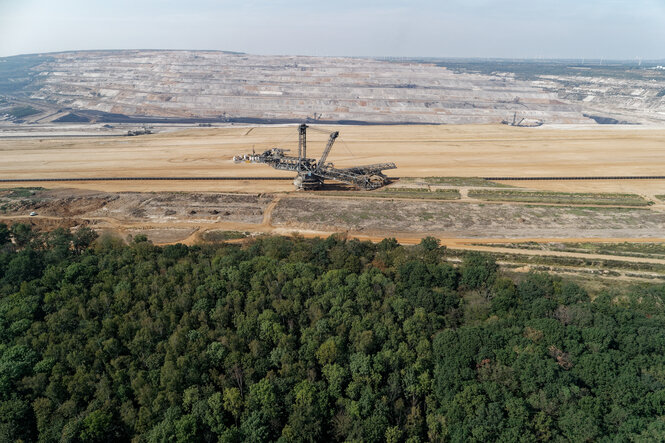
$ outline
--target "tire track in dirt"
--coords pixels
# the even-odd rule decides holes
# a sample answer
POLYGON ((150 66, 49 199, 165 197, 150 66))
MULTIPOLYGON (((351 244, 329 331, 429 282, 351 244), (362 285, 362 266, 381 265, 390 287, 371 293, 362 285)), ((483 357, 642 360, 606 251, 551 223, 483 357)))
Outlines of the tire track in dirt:
POLYGON ((272 222, 272 214, 275 208, 281 199, 281 196, 275 196, 271 202, 267 205, 264 211, 261 226, 266 227, 272 227, 271 220, 272 222))

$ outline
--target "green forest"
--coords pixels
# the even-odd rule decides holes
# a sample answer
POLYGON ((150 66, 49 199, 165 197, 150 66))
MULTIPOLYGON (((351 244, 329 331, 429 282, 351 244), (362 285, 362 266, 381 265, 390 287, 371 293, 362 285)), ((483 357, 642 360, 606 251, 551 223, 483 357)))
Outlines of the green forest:
POLYGON ((590 294, 573 282, 541 272, 512 277, 499 269, 493 257, 471 252, 455 262, 433 237, 415 246, 400 246, 393 238, 373 243, 343 238, 260 237, 238 244, 173 245, 158 248, 140 234, 128 245, 111 236, 98 237, 92 230, 37 232, 25 224, 0 225, 0 441, 87 441, 183 442, 340 441, 375 442, 474 441, 663 441, 665 434, 665 286, 652 283, 590 294))

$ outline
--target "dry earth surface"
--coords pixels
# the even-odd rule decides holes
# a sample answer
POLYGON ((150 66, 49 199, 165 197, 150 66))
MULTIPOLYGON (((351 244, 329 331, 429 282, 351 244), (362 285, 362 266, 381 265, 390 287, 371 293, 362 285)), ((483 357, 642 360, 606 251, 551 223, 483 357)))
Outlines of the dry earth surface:
POLYGON ((665 122, 665 72, 654 63, 564 61, 560 60, 541 61, 416 59, 387 60, 341 57, 267 56, 216 51, 180 51, 128 50, 124 51, 76 51, 0 58, 0 121, 59 122, 94 121, 114 124, 136 118, 151 122, 205 119, 215 122, 246 121, 267 123, 291 120, 376 122, 383 123, 440 123, 451 124, 496 123, 507 120, 553 123, 618 122, 649 124, 665 122), (14 106, 33 106, 39 113, 11 112, 14 106), (3 107, 3 95, 10 103, 3 107))
POLYGON ((61 220, 66 226, 87 225, 102 230, 107 229, 130 232, 139 229, 147 231, 158 244, 179 241, 213 230, 322 235, 340 232, 363 238, 377 239, 394 236, 408 242, 416 242, 424 236, 432 235, 452 243, 478 242, 489 243, 504 239, 605 238, 657 238, 665 229, 665 213, 658 207, 633 207, 573 205, 550 205, 491 202, 481 203, 466 199, 447 201, 401 198, 373 198, 331 197, 314 193, 242 194, 163 192, 107 192, 72 189, 35 189, 16 196, 12 190, 0 191, 0 217, 10 222, 22 221, 49 227, 61 220), (33 210, 39 215, 32 217, 28 215, 33 210))
POLYGON ((402 244, 416 244, 425 236, 435 236, 446 246, 454 250, 479 250, 497 254, 502 265, 517 272, 539 269, 581 276, 590 274, 603 279, 642 280, 665 279, 665 261, 659 256, 627 256, 623 253, 546 250, 533 249, 532 243, 558 244, 563 241, 616 243, 627 242, 663 243, 665 239, 659 237, 665 227, 665 213, 657 208, 598 207, 509 203, 477 203, 465 198, 453 201, 340 197, 327 197, 311 193, 245 194, 162 192, 116 193, 74 189, 24 189, 0 191, 0 223, 28 223, 39 229, 91 227, 99 232, 119 236, 128 241, 141 233, 157 244, 185 243, 193 244, 203 241, 245 241, 243 237, 263 234, 296 235, 323 237, 337 233, 362 240, 379 241, 386 237, 396 237, 402 244), (520 246, 521 242, 532 242, 528 246, 520 246), (38 215, 27 215, 34 210, 38 215))
MULTIPOLYGON (((452 176, 499 176, 522 177, 553 176, 629 176, 662 175, 665 168, 665 128, 626 126, 545 126, 538 128, 515 128, 503 125, 464 125, 458 126, 335 126, 322 128, 340 130, 341 136, 329 157, 338 167, 389 161, 394 161, 399 167, 391 175, 405 177, 452 176)), ((296 148, 297 136, 294 126, 262 126, 187 130, 139 137, 43 138, 38 137, 0 138, 0 178, 25 178, 185 176, 218 177, 291 177, 292 173, 276 171, 264 165, 234 164, 231 160, 234 154, 265 150, 275 146, 296 148)), ((72 183, 67 186, 110 191, 146 191, 170 190, 193 191, 278 192, 292 190, 290 181, 268 182, 237 182, 150 182, 72 183)), ((570 182, 569 181, 516 183, 530 188, 568 191, 630 192, 651 195, 665 193, 665 181, 642 181, 570 182)), ((325 144, 326 134, 309 131, 309 155, 319 156, 325 144)))
POLYGON ((352 121, 390 123, 498 123, 518 111, 531 118, 560 123, 593 122, 584 116, 581 105, 560 100, 557 93, 507 75, 459 74, 431 63, 408 62, 400 63, 368 59, 336 57, 266 56, 208 51, 83 51, 25 56, 25 85, 11 95, 47 111, 36 117, 40 122, 70 117, 69 111, 82 111, 86 118, 95 119, 100 113, 175 118, 206 118, 218 121, 235 119, 352 121))

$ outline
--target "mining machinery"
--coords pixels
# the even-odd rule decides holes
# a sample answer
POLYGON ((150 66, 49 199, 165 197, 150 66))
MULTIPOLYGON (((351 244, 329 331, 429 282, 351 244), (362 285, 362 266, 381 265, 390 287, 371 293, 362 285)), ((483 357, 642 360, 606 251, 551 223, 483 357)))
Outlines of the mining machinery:
MULTIPOLYGON (((326 179, 339 181, 366 190, 372 190, 383 186, 388 182, 388 178, 383 174, 383 170, 396 169, 395 163, 383 163, 345 168, 337 168, 331 163, 326 162, 335 141, 339 135, 339 131, 329 132, 329 139, 319 160, 307 157, 307 131, 308 125, 302 123, 298 128, 299 139, 298 144, 298 156, 288 155, 289 149, 272 148, 260 154, 248 154, 234 157, 235 162, 263 163, 271 166, 275 169, 293 171, 297 173, 294 183, 297 189, 308 190, 320 189, 326 179)), ((317 128, 312 129, 323 131, 317 128)))
POLYGON ((521 118, 518 122, 517 117, 517 112, 515 112, 513 117, 512 122, 508 120, 504 120, 500 123, 507 125, 515 127, 538 127, 543 125, 545 123, 542 121, 533 119, 521 118))

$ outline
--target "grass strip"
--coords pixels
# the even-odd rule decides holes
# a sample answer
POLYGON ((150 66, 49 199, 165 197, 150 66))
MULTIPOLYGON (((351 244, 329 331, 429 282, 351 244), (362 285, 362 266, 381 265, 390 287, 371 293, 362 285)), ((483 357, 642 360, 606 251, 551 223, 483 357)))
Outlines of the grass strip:
POLYGON ((600 193, 571 193, 540 191, 495 190, 470 190, 468 195, 472 198, 489 201, 507 201, 537 203, 574 204, 591 205, 614 205, 637 206, 648 206, 654 203, 636 194, 600 193))

